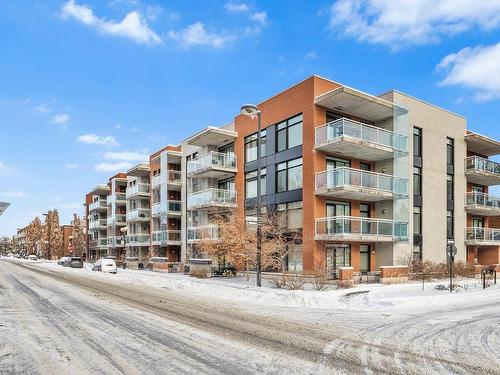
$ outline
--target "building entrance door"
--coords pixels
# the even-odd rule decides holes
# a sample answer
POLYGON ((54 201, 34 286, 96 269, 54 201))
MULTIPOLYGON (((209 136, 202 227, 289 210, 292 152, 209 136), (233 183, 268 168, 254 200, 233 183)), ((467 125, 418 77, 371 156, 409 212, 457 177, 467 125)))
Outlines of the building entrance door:
POLYGON ((328 277, 335 279, 339 278, 339 267, 346 267, 350 266, 351 252, 350 245, 327 244, 325 245, 326 259, 326 270, 328 277))

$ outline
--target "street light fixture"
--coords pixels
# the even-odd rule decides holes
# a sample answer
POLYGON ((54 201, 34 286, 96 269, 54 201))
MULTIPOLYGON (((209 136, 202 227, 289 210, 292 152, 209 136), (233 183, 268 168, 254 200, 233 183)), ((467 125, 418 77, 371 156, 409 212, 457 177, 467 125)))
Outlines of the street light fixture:
POLYGON ((261 288, 261 254, 262 244, 261 221, 261 112, 259 108, 255 105, 251 104, 246 104, 241 107, 241 115, 249 116, 253 119, 256 115, 258 119, 257 146, 257 235, 256 244, 257 248, 256 257, 256 285, 261 288))

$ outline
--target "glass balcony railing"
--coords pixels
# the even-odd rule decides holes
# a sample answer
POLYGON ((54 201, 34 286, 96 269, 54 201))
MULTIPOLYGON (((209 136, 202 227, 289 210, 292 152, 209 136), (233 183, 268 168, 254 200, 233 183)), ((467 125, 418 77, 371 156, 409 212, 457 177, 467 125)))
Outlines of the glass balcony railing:
POLYGON ((150 193, 150 185, 146 183, 138 183, 135 185, 127 187, 126 192, 126 199, 135 195, 142 194, 146 195, 150 193))
POLYGON ((408 238, 408 223, 404 222, 396 222, 392 220, 366 218, 346 216, 336 216, 316 219, 315 228, 316 238, 326 240, 338 237, 350 237, 353 239, 361 239, 369 237, 378 240, 383 240, 406 241, 408 238))
POLYGON ((137 244, 141 245, 145 245, 150 243, 150 235, 148 234, 134 234, 130 235, 126 235, 126 244, 129 245, 137 245, 137 244))
POLYGON ((221 206, 236 207, 236 191, 212 188, 189 194, 187 198, 187 206, 189 210, 195 207, 212 206, 221 206))
POLYGON ((107 220, 105 219, 97 219, 99 220, 94 220, 89 222, 89 229, 93 229, 104 228, 107 226, 107 220))
POLYGON ((478 242, 482 242, 494 244, 495 243, 500 244, 500 229, 485 228, 475 227, 466 228, 466 241, 478 242))
POLYGON ((466 157, 465 164, 466 172, 469 171, 492 174, 500 178, 500 163, 495 162, 491 160, 476 156, 466 157))
POLYGON ((315 144, 318 146, 328 143, 342 137, 349 137, 382 146, 390 147, 396 151, 404 152, 408 152, 408 137, 403 135, 399 134, 380 128, 348 119, 346 118, 341 118, 316 128, 315 131, 315 144))
POLYGON ((170 214, 180 214, 181 212, 182 207, 182 203, 183 202, 179 201, 170 200, 165 202, 160 202, 153 204, 152 209, 152 215, 154 216, 158 216, 170 214))
POLYGON ((166 230, 162 231, 156 231, 152 232, 152 242, 154 243, 163 244, 167 244, 170 242, 180 242, 181 240, 181 231, 179 230, 166 230))
POLYGON ((126 214, 115 214, 115 217, 111 216, 107 218, 107 225, 109 226, 119 224, 125 224, 126 222, 126 214))
POLYGON ((470 192, 466 194, 466 200, 465 205, 471 207, 476 207, 488 209, 492 209, 495 208, 500 210, 500 198, 491 196, 489 194, 478 192, 470 192))
POLYGON ((106 200, 100 200, 93 202, 89 204, 89 211, 91 211, 104 208, 104 210, 107 206, 107 204, 106 200))
POLYGON ((317 173, 315 179, 315 186, 317 191, 332 189, 345 186, 356 187, 366 189, 371 189, 375 192, 381 192, 406 196, 408 195, 408 180, 390 175, 378 173, 359 170, 346 167, 341 167, 335 169, 317 173))
POLYGON ((115 195, 112 195, 108 196, 107 203, 108 206, 115 204, 125 204, 126 202, 126 193, 115 193, 115 195))
POLYGON ((204 155, 202 155, 192 160, 187 163, 187 174, 198 173, 205 170, 214 169, 224 169, 230 171, 235 172, 236 168, 236 155, 233 153, 224 153, 212 151, 204 155))
POLYGON ((107 245, 111 247, 123 247, 125 242, 123 236, 109 236, 111 237, 107 237, 107 245))
POLYGON ((138 208, 140 209, 135 209, 128 212, 127 212, 126 216, 126 220, 129 221, 136 221, 143 220, 145 221, 150 219, 150 210, 146 208, 138 208))
POLYGON ((181 176, 181 171, 169 170, 165 173, 161 172, 160 174, 152 177, 152 179, 151 183, 152 187, 156 187, 163 184, 181 184, 182 181, 181 176))
POLYGON ((190 227, 187 228, 187 240, 190 242, 199 241, 204 239, 215 240, 219 239, 219 229, 217 225, 204 225, 206 226, 190 227))

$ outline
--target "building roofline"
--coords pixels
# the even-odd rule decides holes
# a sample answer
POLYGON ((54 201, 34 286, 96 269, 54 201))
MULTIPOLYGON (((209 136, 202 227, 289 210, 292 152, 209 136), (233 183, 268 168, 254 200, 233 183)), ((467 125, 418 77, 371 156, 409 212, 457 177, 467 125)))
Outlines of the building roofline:
POLYGON ((395 89, 391 89, 378 95, 379 97, 393 92, 407 97, 440 110, 444 111, 450 114, 463 119, 466 120, 466 117, 462 115, 456 113, 431 103, 424 100, 411 95, 395 89))

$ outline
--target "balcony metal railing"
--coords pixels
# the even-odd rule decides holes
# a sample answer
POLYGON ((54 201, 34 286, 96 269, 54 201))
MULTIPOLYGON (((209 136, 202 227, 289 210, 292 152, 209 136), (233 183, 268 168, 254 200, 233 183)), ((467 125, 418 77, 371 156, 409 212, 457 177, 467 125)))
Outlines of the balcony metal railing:
POLYGON ((187 206, 189 210, 194 207, 207 206, 236 206, 236 191, 212 188, 204 190, 189 194, 187 198, 187 206))
POLYGON ((472 241, 494 243, 500 243, 500 229, 485 228, 475 227, 466 228, 466 241, 472 241))
POLYGON ((317 173, 315 177, 315 186, 317 191, 320 190, 331 189, 345 186, 349 186, 370 189, 372 189, 377 192, 382 192, 400 195, 408 195, 408 180, 390 175, 378 173, 359 170, 345 167, 338 168, 317 173))
POLYGON ((127 187, 126 192, 126 198, 128 198, 138 194, 149 194, 150 192, 150 185, 146 183, 137 183, 137 184, 133 186, 127 187))
POLYGON ((187 172, 188 174, 214 168, 221 169, 236 170, 236 155, 233 153, 224 153, 212 151, 206 154, 200 156, 188 162, 187 167, 187 172))
POLYGON ((496 175, 500 178, 500 163, 495 162, 491 160, 476 156, 472 156, 465 159, 465 167, 466 171, 473 171, 477 172, 488 173, 496 175))
POLYGON ((466 194, 466 206, 478 207, 476 206, 487 208, 496 208, 500 210, 500 198, 498 197, 490 196, 489 194, 478 192, 470 192, 466 194))
POLYGON ((181 231, 179 230, 165 230, 163 231, 156 231, 152 232, 152 242, 155 243, 165 244, 171 242, 180 242, 181 240, 181 231))
POLYGON ((199 241, 204 239, 215 240, 219 239, 219 229, 217 225, 209 225, 194 227, 187 227, 187 240, 191 242, 195 241, 199 241))
POLYGON ((152 209, 152 214, 153 216, 157 216, 165 214, 165 215, 170 213, 175 214, 180 214, 182 209, 182 202, 180 201, 169 200, 165 202, 160 202, 153 204, 152 209))
POLYGON ((126 202, 126 193, 115 193, 115 195, 112 195, 108 196, 107 203, 108 207, 109 205, 118 204, 125 204, 126 202))
POLYGON ((172 170, 168 170, 166 173, 162 172, 158 175, 152 177, 152 180, 151 185, 154 187, 158 186, 162 184, 181 184, 182 180, 181 175, 181 171, 172 170))
POLYGON ((133 234, 131 235, 127 235, 126 238, 126 244, 129 245, 140 244, 142 245, 151 243, 150 242, 150 235, 148 234, 133 234))
POLYGON ((89 204, 89 211, 92 211, 101 208, 106 208, 107 204, 106 200, 99 200, 94 202, 93 202, 89 204))
POLYGON ((396 151, 404 152, 408 152, 408 137, 403 135, 399 134, 380 128, 348 119, 346 118, 341 118, 323 125, 315 129, 315 142, 316 146, 328 143, 340 137, 349 137, 361 140, 375 144, 392 148, 396 151))
POLYGON ((120 247, 124 246, 124 241, 125 243, 123 236, 109 236, 111 237, 107 237, 107 245, 113 247, 120 247))
POLYGON ((105 219, 97 219, 99 220, 90 221, 89 224, 89 229, 92 229, 103 228, 107 226, 107 220, 105 219))
POLYGON ((407 240, 408 236, 408 223, 404 222, 396 222, 392 220, 367 218, 347 216, 335 216, 316 219, 315 226, 315 231, 316 237, 325 239, 339 237, 362 237, 391 238, 394 240, 407 240))
POLYGON ((150 219, 150 210, 146 208, 138 208, 140 209, 135 209, 128 212, 127 212, 126 216, 126 220, 128 221, 141 220, 146 220, 150 219))

